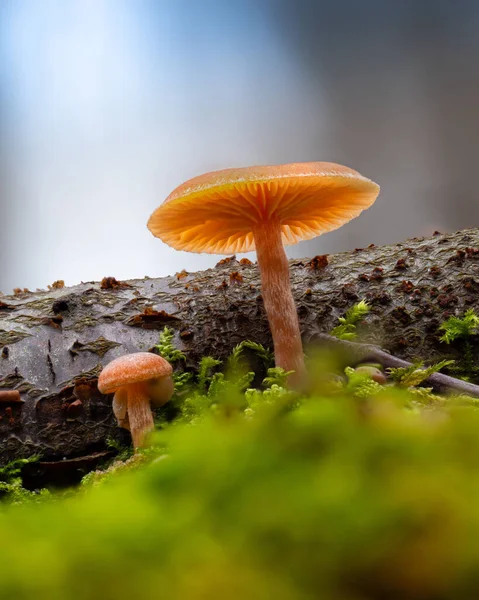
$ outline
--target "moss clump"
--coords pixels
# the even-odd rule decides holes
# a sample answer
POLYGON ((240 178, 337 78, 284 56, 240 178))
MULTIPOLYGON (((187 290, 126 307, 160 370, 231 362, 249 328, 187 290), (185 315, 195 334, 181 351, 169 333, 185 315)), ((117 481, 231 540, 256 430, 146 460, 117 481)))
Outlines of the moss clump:
POLYGON ((21 504, 27 502, 42 500, 49 496, 49 492, 46 490, 35 492, 27 490, 23 486, 21 475, 22 470, 25 465, 39 461, 40 456, 33 456, 25 459, 17 459, 0 468, 0 500, 5 504, 21 504))
POLYGON ((451 316, 439 326, 439 331, 444 332, 440 337, 440 341, 449 344, 458 339, 466 339, 473 335, 477 334, 479 326, 479 318, 475 313, 473 309, 466 311, 462 318, 451 316))
POLYGON ((450 317, 441 324, 438 329, 443 334, 439 338, 441 342, 448 344, 456 344, 461 352, 461 363, 448 368, 450 373, 467 381, 476 380, 479 374, 479 370, 471 341, 471 337, 477 335, 479 326, 479 318, 472 309, 465 311, 463 318, 452 316, 450 317))
POLYGON ((344 317, 338 317, 339 324, 331 330, 331 335, 332 335, 340 339, 349 340, 354 340, 357 336, 356 327, 370 311, 370 305, 362 299, 347 310, 344 317))
MULTIPOLYGON (((382 386, 365 373, 346 368, 346 378, 332 376, 335 370, 332 360, 310 364, 313 391, 307 398, 285 388, 287 372, 271 367, 259 387, 251 387, 254 374, 244 360, 243 349, 253 350, 268 368, 271 357, 261 348, 239 345, 224 365, 206 356, 188 382, 176 379, 176 415, 172 420, 160 419, 161 427, 153 436, 151 446, 132 457, 85 477, 81 488, 66 495, 38 496, 20 489, 19 464, 10 465, 3 475, 10 497, 23 505, 5 504, 0 512, 0 563, 2 567, 0 598, 71 600, 146 598, 288 600, 365 600, 411 598, 418 600, 450 600, 479 597, 479 434, 477 399, 442 397, 418 386, 427 374, 448 365, 444 362, 424 370, 419 364, 389 372, 395 384, 382 386)), ((172 338, 165 337, 163 351, 173 353, 172 338)), ((120 456, 127 459, 129 450, 116 446, 120 456)))
POLYGON ((97 479, 93 475, 74 495, 33 505, 6 506, 0 514, 1 599, 97 599, 166 598, 197 599, 247 599, 309 600, 316 598, 355 600, 392 598, 439 599, 473 598, 479 595, 479 434, 479 410, 453 402, 437 410, 410 409, 410 392, 386 386, 370 395, 357 395, 358 385, 336 388, 333 394, 319 389, 309 398, 299 397, 275 383, 265 390, 251 390, 242 395, 230 387, 202 412, 200 420, 179 419, 156 434, 152 447, 145 454, 97 479))

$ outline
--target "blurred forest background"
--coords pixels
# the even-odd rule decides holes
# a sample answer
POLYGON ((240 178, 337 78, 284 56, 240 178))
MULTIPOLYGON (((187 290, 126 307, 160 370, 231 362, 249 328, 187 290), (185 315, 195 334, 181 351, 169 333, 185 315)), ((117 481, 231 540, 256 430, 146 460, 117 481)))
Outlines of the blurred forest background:
POLYGON ((1 0, 0 15, 0 291, 10 292, 13 287, 43 287, 59 278, 71 284, 112 275, 118 278, 167 275, 185 268, 190 271, 215 265, 219 257, 178 253, 151 236, 145 225, 150 214, 181 181, 205 171, 234 166, 320 160, 339 162, 354 168, 381 184, 382 192, 374 207, 338 231, 288 249, 291 257, 346 250, 359 246, 395 242, 409 237, 479 225, 479 209, 475 181, 479 140, 479 1, 473 0, 1 0))

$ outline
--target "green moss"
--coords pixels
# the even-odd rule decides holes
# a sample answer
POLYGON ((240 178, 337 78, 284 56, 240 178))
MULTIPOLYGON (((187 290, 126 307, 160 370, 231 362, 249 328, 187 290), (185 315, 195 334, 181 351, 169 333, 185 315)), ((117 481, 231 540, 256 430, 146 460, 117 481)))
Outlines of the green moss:
POLYGON ((448 344, 458 344, 461 350, 461 363, 449 368, 450 373, 467 381, 474 379, 479 375, 479 368, 476 362, 473 349, 470 338, 478 333, 479 323, 479 318, 472 309, 466 311, 462 318, 451 316, 438 327, 439 331, 444 333, 439 338, 441 342, 448 344))
POLYGON ((12 461, 3 467, 0 467, 0 482, 8 483, 20 475, 21 471, 26 464, 37 462, 39 460, 39 456, 35 456, 25 459, 19 459, 12 461))
POLYGON ((467 338, 474 334, 476 334, 479 326, 479 318, 475 313, 473 309, 471 309, 465 312, 464 317, 460 318, 455 316, 450 317, 439 326, 439 331, 444 332, 440 339, 443 342, 449 344, 458 339, 462 339, 467 338))
MULTIPOLYGON (((367 375, 347 368, 348 381, 313 378, 311 396, 302 396, 285 388, 285 373, 273 367, 258 390, 251 387, 252 373, 237 348, 226 364, 226 373, 220 372, 218 361, 204 360, 185 395, 177 397, 179 414, 154 434, 151 445, 134 456, 86 476, 80 489, 65 496, 48 496, 17 490, 20 506, 5 505, 0 513, 1 559, 0 599, 105 600, 177 598, 184 600, 252 599, 311 600, 318 598, 345 600, 412 598, 419 600, 452 600, 479 596, 479 434, 477 399, 440 397, 415 386, 423 380, 424 372, 419 366, 396 374, 399 385, 378 385, 367 375)), ((18 465, 10 465, 4 475, 10 485, 18 485, 18 465)), ((310 366, 312 374, 335 371, 332 364, 319 362, 310 366)))
POLYGON ((49 492, 45 490, 37 492, 32 492, 23 488, 21 476, 22 470, 25 465, 39 461, 39 455, 24 459, 17 459, 0 468, 0 499, 3 504, 22 504, 28 502, 42 500, 49 496, 49 492))
POLYGON ((388 368, 387 370, 390 378, 394 381, 401 387, 405 387, 406 388, 419 385, 433 374, 445 368, 449 368, 454 364, 455 360, 444 360, 425 368, 422 361, 416 361, 411 366, 403 368, 388 368))
POLYGON ((274 386, 262 392, 255 391, 255 413, 208 411, 196 425, 179 421, 158 433, 149 451, 98 480, 93 479, 73 496, 42 504, 6 508, 0 515, 2 580, 0 586, 0 598, 99 599, 153 598, 212 599, 275 598, 279 600, 330 598, 344 600, 392 598, 451 599, 476 596, 478 590, 479 540, 479 478, 479 412, 474 408, 458 407, 430 412, 404 409, 410 396, 404 391, 390 388, 367 400, 367 408, 351 394, 292 399, 287 391, 274 386))
POLYGON ((353 340, 357 337, 356 328, 357 324, 370 312, 370 306, 366 301, 362 300, 347 310, 344 317, 339 317, 338 320, 340 324, 335 327, 331 330, 331 335, 332 335, 340 339, 349 340, 353 340))
POLYGON ((186 358, 185 354, 176 348, 173 343, 174 332, 172 330, 165 326, 160 334, 159 343, 155 346, 161 356, 169 362, 173 364, 185 360, 186 358))

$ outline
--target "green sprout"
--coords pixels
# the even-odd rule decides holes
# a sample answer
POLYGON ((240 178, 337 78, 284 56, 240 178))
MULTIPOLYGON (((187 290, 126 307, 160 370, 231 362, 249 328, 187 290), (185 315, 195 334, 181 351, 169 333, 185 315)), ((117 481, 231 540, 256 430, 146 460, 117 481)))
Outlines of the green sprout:
POLYGON ((370 312, 370 306, 366 301, 361 300, 346 311, 345 316, 338 319, 340 324, 333 328, 330 333, 337 338, 345 340, 353 340, 357 337, 356 326, 362 319, 366 315, 370 312))
POLYGON ((186 360, 186 357, 184 353, 176 348, 173 343, 174 332, 166 326, 160 334, 159 343, 155 347, 158 351, 161 356, 170 363, 174 363, 186 360))
POLYGON ((449 344, 458 339, 465 339, 473 335, 478 333, 479 323, 479 318, 475 313, 473 309, 468 309, 462 318, 451 316, 439 326, 439 330, 444 332, 439 341, 449 344))
POLYGON ((423 367, 423 361, 415 361, 410 367, 392 368, 388 368, 387 370, 391 379, 396 382, 399 387, 407 388, 420 385, 424 381, 432 374, 439 371, 445 367, 449 367, 454 364, 455 360, 443 360, 428 367, 423 367))
POLYGON ((472 309, 467 310, 462 318, 451 316, 439 326, 438 330, 444 332, 440 339, 441 342, 448 344, 456 342, 462 346, 461 364, 454 367, 449 370, 462 379, 468 381, 479 373, 479 369, 476 363, 474 355, 473 347, 470 340, 471 336, 479 333, 479 318, 472 309))
POLYGON ((263 386, 267 388, 271 388, 275 385, 283 388, 287 388, 287 382, 288 376, 292 374, 295 371, 287 371, 280 367, 273 367, 268 369, 267 375, 263 380, 263 386))

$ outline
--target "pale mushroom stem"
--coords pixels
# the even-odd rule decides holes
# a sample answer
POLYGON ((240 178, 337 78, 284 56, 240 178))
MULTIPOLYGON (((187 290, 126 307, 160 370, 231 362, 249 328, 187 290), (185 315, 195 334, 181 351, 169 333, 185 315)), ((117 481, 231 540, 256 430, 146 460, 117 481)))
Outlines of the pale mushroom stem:
POLYGON ((273 339, 276 366, 295 371, 290 377, 289 382, 293 387, 298 388, 305 382, 305 371, 304 358, 297 311, 292 294, 288 261, 282 242, 280 220, 269 220, 257 223, 253 228, 258 264, 261 276, 263 302, 265 307, 273 339))
POLYGON ((128 418, 128 396, 127 392, 125 388, 121 388, 116 391, 113 399, 112 406, 113 412, 117 420, 118 426, 130 430, 128 418))
POLYGON ((150 398, 146 391, 144 384, 131 384, 127 386, 128 402, 128 416, 133 445, 135 449, 142 446, 145 438, 148 433, 154 429, 154 424, 153 417, 150 405, 150 398))

